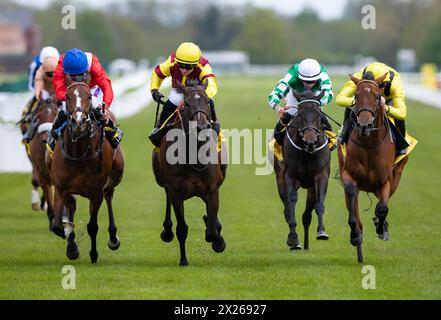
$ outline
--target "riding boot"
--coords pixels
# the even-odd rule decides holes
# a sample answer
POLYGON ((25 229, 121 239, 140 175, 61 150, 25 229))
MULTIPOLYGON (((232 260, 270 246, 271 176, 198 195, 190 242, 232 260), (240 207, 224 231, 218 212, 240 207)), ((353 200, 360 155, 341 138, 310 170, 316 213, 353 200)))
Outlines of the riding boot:
POLYGON ((159 130, 165 122, 173 113, 176 109, 178 107, 169 100, 167 100, 164 104, 160 116, 159 120, 156 125, 154 129, 152 130, 152 134, 153 134, 159 130))
POLYGON ((321 124, 323 129, 328 131, 332 131, 332 127, 329 122, 326 116, 322 114, 321 115, 321 124))
POLYGON ((283 143, 285 135, 285 131, 281 131, 284 129, 285 125, 289 123, 291 121, 292 117, 293 116, 286 112, 285 111, 283 119, 279 120, 276 125, 274 129, 274 137, 277 143, 281 146, 283 146, 283 143))
POLYGON ((173 113, 176 109, 178 107, 169 100, 167 100, 163 106, 163 108, 159 118, 159 120, 156 125, 153 129, 149 137, 149 138, 153 144, 158 148, 162 140, 167 132, 167 130, 161 130, 166 128, 167 127, 163 128, 162 127, 167 120, 173 113))
POLYGON ((407 152, 407 148, 409 145, 405 139, 406 133, 405 125, 405 121, 401 120, 395 119, 395 126, 398 130, 398 134, 395 132, 396 136, 396 141, 397 155, 401 155, 406 153, 407 152), (397 135, 401 135, 401 138, 397 135))
POLYGON ((39 124, 39 120, 35 117, 34 117, 31 122, 29 127, 23 136, 22 143, 25 144, 29 144, 33 137, 37 128, 38 128, 39 124))
POLYGON ((58 113, 56 118, 53 123, 52 129, 48 134, 48 139, 46 144, 48 149, 51 153, 53 153, 55 146, 55 142, 59 137, 62 131, 67 123, 67 115, 65 111, 61 109, 58 113))
POLYGON ((116 148, 121 141, 123 136, 123 131, 116 127, 111 119, 109 119, 104 126, 105 135, 106 137, 109 141, 113 149, 117 149, 116 148))
POLYGON ((343 142, 347 143, 349 139, 349 136, 352 125, 352 120, 350 116, 352 111, 349 107, 347 107, 344 114, 343 127, 340 133, 337 138, 337 144, 341 144, 343 142))
POLYGON ((219 136, 220 130, 220 124, 218 121, 215 109, 214 102, 212 99, 210 99, 209 104, 210 108, 210 112, 212 121, 212 128, 219 136))

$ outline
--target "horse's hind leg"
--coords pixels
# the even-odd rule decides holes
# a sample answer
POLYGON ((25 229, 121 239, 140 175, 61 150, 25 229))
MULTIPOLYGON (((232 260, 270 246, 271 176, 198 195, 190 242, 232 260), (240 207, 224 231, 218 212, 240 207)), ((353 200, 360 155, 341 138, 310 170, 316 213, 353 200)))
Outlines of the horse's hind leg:
POLYGON ((408 157, 406 156, 394 167, 393 174, 393 178, 391 187, 390 196, 392 196, 396 190, 400 181, 404 168, 408 161, 408 157))
POLYGON ((163 222, 163 226, 164 228, 160 235, 161 239, 165 242, 170 242, 174 239, 174 234, 172 229, 171 210, 171 204, 168 193, 168 188, 163 188, 165 189, 166 197, 166 211, 165 218, 163 222))
POLYGON ((98 253, 96 247, 96 238, 98 230, 98 225, 97 221, 99 209, 101 205, 103 200, 103 195, 101 191, 99 193, 90 198, 90 218, 89 222, 87 226, 87 230, 91 240, 91 245, 90 258, 92 263, 96 263, 98 258, 98 253))
POLYGON ((311 223, 312 217, 312 210, 314 209, 315 201, 315 192, 313 188, 309 188, 307 192, 307 198, 305 210, 302 216, 302 220, 304 228, 304 249, 307 250, 309 249, 309 227, 311 223))
POLYGON ((68 213, 68 217, 69 221, 64 224, 64 231, 66 236, 68 237, 67 242, 68 242, 66 250, 66 256, 71 260, 76 260, 79 256, 79 250, 77 245, 75 241, 74 222, 74 216, 76 209, 76 201, 73 195, 67 195, 65 201, 66 206, 68 213))
POLYGON ((212 247, 215 252, 219 253, 224 251, 226 247, 226 243, 220 233, 222 227, 218 219, 219 201, 219 190, 217 189, 210 193, 205 200, 207 212, 206 233, 205 237, 207 242, 212 242, 212 247))
POLYGON ((188 226, 185 221, 184 214, 184 209, 183 200, 179 199, 179 197, 175 196, 176 190, 170 195, 170 199, 173 206, 177 222, 176 230, 176 234, 179 242, 180 250, 180 261, 179 266, 187 266, 188 264, 185 247, 185 243, 188 233, 188 226))
POLYGON ((117 235, 117 228, 114 220, 113 209, 112 201, 114 192, 114 188, 113 188, 109 191, 107 191, 104 195, 106 202, 108 210, 109 226, 108 225, 109 238, 107 243, 109 248, 112 250, 117 250, 120 246, 120 240, 118 236, 117 235))

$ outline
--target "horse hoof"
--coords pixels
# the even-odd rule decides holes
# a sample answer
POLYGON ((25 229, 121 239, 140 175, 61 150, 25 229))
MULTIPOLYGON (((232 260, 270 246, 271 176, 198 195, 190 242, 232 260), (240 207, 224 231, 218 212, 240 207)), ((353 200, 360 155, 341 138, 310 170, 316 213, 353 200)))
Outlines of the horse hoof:
POLYGON ((352 238, 351 236, 350 241, 350 243, 354 246, 358 246, 362 244, 363 238, 362 234, 357 235, 359 236, 352 238))
POLYGON ((298 244, 293 246, 292 246, 288 249, 293 250, 302 250, 302 248, 300 244, 298 244))
POLYGON ((221 236, 220 240, 214 241, 212 244, 212 248, 216 253, 220 253, 224 251, 226 247, 226 244, 223 238, 221 236))
POLYGON ((91 263, 96 263, 98 258, 98 253, 96 252, 90 252, 90 255, 91 263))
POLYGON ((188 263, 187 259, 184 259, 180 260, 180 261, 179 265, 182 266, 188 266, 188 263))
POLYGON ((40 203, 38 202, 36 203, 32 203, 32 210, 36 211, 40 211, 40 203))
POLYGON ((64 233, 64 228, 62 226, 56 225, 52 225, 52 230, 54 234, 62 238, 62 239, 66 239, 65 232, 64 233))
POLYGON ((66 254, 69 260, 75 260, 78 258, 80 253, 79 254, 78 246, 74 243, 67 245, 66 254))
POLYGON ((299 241, 297 236, 291 233, 288 235, 287 244, 290 248, 296 247, 299 247, 299 241))
POLYGON ((119 249, 120 245, 120 240, 118 236, 116 236, 116 243, 112 242, 112 241, 109 237, 107 244, 110 249, 115 251, 115 250, 119 249))
POLYGON ((174 235, 173 231, 170 230, 168 233, 165 229, 161 232, 160 236, 162 240, 162 241, 167 242, 167 243, 172 241, 174 239, 174 235))
POLYGON ((329 238, 328 234, 326 232, 322 231, 321 231, 317 233, 316 239, 319 240, 328 240, 329 238))
POLYGON ((386 241, 390 239, 389 237, 389 233, 385 231, 386 232, 381 233, 383 234, 378 234, 378 238, 381 240, 382 240, 386 241))

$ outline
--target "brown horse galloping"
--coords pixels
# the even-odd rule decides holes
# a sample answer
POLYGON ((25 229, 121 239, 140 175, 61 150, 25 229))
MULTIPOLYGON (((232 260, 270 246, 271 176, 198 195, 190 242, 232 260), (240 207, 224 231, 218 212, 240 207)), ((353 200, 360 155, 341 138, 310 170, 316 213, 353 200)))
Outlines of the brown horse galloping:
POLYGON ((68 117, 68 123, 55 148, 52 161, 47 151, 46 160, 52 182, 55 187, 54 202, 54 213, 53 232, 64 239, 68 236, 68 241, 66 253, 67 257, 72 260, 78 258, 79 254, 78 246, 75 242, 75 234, 73 230, 73 222, 76 206, 74 194, 80 195, 90 200, 90 219, 86 229, 91 239, 90 259, 93 264, 97 261, 98 255, 96 248, 96 236, 98 231, 97 216, 104 197, 107 203, 109 218, 109 236, 108 245, 110 249, 115 250, 119 248, 120 242, 116 234, 117 230, 113 217, 112 200, 115 188, 121 181, 124 168, 124 161, 122 152, 119 145, 114 151, 109 142, 103 138, 103 131, 99 128, 91 110, 91 94, 89 86, 84 82, 74 82, 68 81, 66 97, 68 117), (61 219, 64 204, 68 208, 69 218, 69 224, 64 230, 61 219))
POLYGON ((153 170, 158 185, 164 188, 166 195, 166 213, 163 225, 164 229, 161 234, 161 239, 166 242, 171 242, 174 236, 172 229, 171 212, 171 205, 173 206, 177 222, 176 232, 180 247, 180 266, 188 266, 185 247, 185 243, 188 232, 188 226, 185 221, 184 214, 184 201, 195 196, 199 197, 205 202, 207 215, 203 217, 206 225, 205 240, 212 243, 212 247, 215 252, 221 252, 225 250, 226 244, 221 234, 221 225, 218 219, 219 199, 219 189, 225 178, 227 165, 222 165, 220 157, 217 153, 216 147, 217 141, 208 135, 203 136, 203 132, 212 133, 209 99, 205 92, 206 86, 190 86, 184 87, 178 83, 184 96, 184 105, 178 111, 178 120, 169 128, 177 129, 178 135, 183 138, 183 143, 168 141, 162 143, 159 152, 153 151, 152 158, 153 170), (218 160, 204 164, 200 163, 198 155, 203 146, 210 146, 210 157, 215 156, 218 160), (198 138, 193 151, 189 144, 191 134, 190 121, 194 121, 197 127, 198 138), (173 163, 169 159, 172 149, 178 144, 179 148, 177 152, 184 156, 183 162, 173 163), (198 157, 194 163, 190 160, 193 156, 198 157))
POLYGON ((47 204, 47 214, 49 221, 49 228, 51 231, 52 224, 52 220, 54 216, 53 211, 53 193, 51 187, 51 183, 48 170, 46 169, 45 158, 47 135, 48 131, 52 129, 52 123, 57 115, 58 109, 56 102, 54 100, 48 99, 40 102, 34 117, 39 124, 36 132, 30 143, 29 149, 30 151, 30 157, 32 165, 34 178, 43 189, 43 197, 47 204))
POLYGON ((374 193, 379 201, 375 207, 376 223, 376 231, 380 239, 387 240, 389 236, 386 218, 388 211, 388 201, 396 190, 400 180, 404 167, 408 160, 407 156, 394 165, 396 147, 393 141, 389 123, 384 108, 380 103, 381 97, 380 87, 387 74, 377 79, 358 79, 350 75, 351 79, 357 86, 355 94, 355 105, 352 113, 355 118, 355 128, 352 132, 346 148, 346 157, 340 147, 338 151, 340 174, 344 189, 346 204, 349 214, 348 223, 351 229, 350 238, 351 244, 357 247, 358 262, 363 262, 362 248, 363 232, 363 227, 360 219, 358 203, 359 190, 374 193))

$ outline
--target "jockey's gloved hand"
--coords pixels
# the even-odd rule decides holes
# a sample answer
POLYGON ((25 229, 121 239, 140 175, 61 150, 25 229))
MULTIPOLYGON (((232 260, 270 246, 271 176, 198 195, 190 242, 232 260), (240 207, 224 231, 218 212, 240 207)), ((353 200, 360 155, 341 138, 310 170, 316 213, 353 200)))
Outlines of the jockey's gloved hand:
POLYGON ((163 95, 156 89, 152 89, 151 92, 153 100, 158 103, 165 103, 162 100, 162 98, 165 96, 163 95))
POLYGON ((92 112, 96 120, 102 120, 104 119, 103 115, 101 111, 101 108, 97 107, 99 108, 92 108, 92 112))

